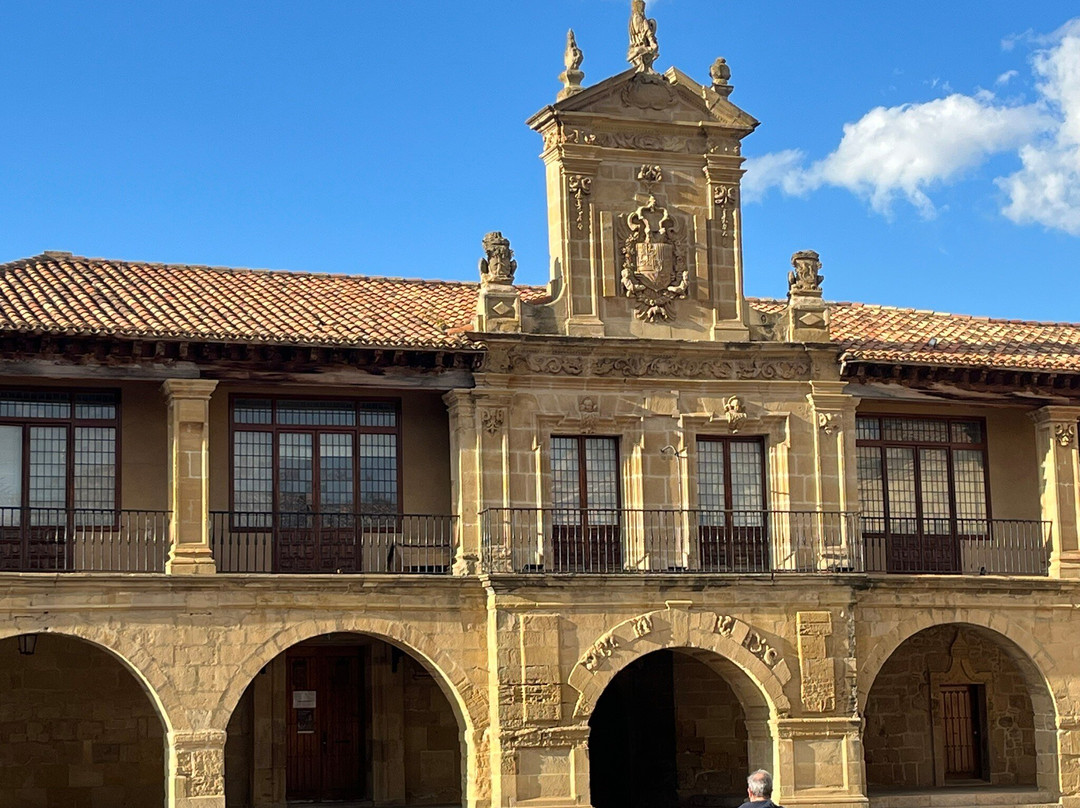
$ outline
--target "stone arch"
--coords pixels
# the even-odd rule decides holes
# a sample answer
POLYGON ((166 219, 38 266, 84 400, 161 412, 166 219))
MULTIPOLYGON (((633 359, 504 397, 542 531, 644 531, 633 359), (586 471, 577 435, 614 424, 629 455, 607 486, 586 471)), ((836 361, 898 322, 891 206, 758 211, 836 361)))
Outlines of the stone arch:
POLYGON ((950 624, 970 626, 987 631, 1003 640, 1002 647, 1018 666, 1030 685, 1037 685, 1046 694, 1055 722, 1058 716, 1055 695, 1047 677, 1054 662, 1030 632, 1018 631, 1013 624, 997 615, 960 609, 952 610, 936 609, 914 614, 877 640, 865 658, 860 658, 858 666, 858 705, 860 712, 864 709, 871 687, 886 662, 901 645, 916 634, 929 628, 950 624))
POLYGON ((877 641, 865 659, 860 659, 858 666, 858 708, 860 715, 864 714, 872 687, 885 664, 908 640, 929 629, 948 626, 964 627, 976 630, 994 642, 1015 665, 1026 687, 1036 718, 1035 736, 1038 786, 1045 791, 1060 794, 1060 775, 1057 730, 1059 719, 1057 708, 1058 695, 1054 691, 1046 673, 1053 667, 1053 660, 1031 633, 1018 630, 1016 626, 999 615, 962 609, 950 610, 935 609, 927 612, 916 614, 901 623, 877 641))
POLYGON ((747 636, 747 626, 736 619, 732 631, 719 630, 722 616, 709 612, 692 612, 680 609, 666 609, 650 612, 622 622, 598 639, 571 671, 568 681, 579 694, 573 717, 584 722, 588 720, 599 696, 615 676, 632 661, 656 650, 682 648, 711 652, 710 665, 723 675, 747 709, 765 712, 770 718, 783 717, 790 713, 791 706, 783 685, 792 678, 787 663, 774 652, 756 655, 745 646, 738 635, 747 636), (730 675, 734 670, 743 675, 730 675))
POLYGON ((37 634, 41 636, 54 636, 84 642, 103 651, 115 659, 132 675, 148 698, 163 725, 166 738, 174 731, 174 719, 184 713, 179 709, 180 700, 170 680, 162 671, 158 663, 144 646, 133 643, 121 633, 90 625, 70 625, 58 630, 28 626, 0 629, 0 641, 26 634, 37 634), (170 705, 175 709, 171 710, 165 705, 170 705))
POLYGON ((486 703, 483 693, 470 682, 462 669, 432 637, 401 622, 360 615, 302 622, 275 633, 239 664, 235 673, 211 714, 211 726, 224 728, 244 691, 262 668, 287 649, 306 640, 332 633, 348 633, 368 635, 387 642, 410 654, 430 672, 450 703, 464 735, 471 738, 483 731, 487 724, 486 703))

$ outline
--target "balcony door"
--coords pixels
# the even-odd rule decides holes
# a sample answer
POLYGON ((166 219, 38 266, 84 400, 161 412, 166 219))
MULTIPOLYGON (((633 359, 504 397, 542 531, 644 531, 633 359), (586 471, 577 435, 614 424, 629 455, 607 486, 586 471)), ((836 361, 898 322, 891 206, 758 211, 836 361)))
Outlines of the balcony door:
POLYGON ((550 558, 546 566, 554 572, 616 572, 622 569, 621 528, 618 441, 613 437, 575 436, 553 436, 551 441, 552 500, 553 504, 550 558))
MULTIPOLYGON (((366 552, 366 540, 375 532, 395 529, 399 510, 399 421, 396 403, 348 400, 258 399, 236 398, 233 403, 233 501, 235 526, 249 531, 264 530, 272 533, 275 572, 358 572, 371 567, 382 569, 387 562, 366 552)), ((391 546, 387 542, 371 541, 371 546, 391 546)))
POLYGON ((948 573, 961 571, 961 540, 989 537, 985 431, 981 420, 921 417, 861 416, 857 420, 857 462, 864 535, 867 539, 869 559, 882 554, 888 572, 911 573, 948 573))
POLYGON ((765 487, 764 446, 760 437, 710 437, 700 437, 697 442, 699 517, 699 552, 701 568, 706 571, 727 572, 765 572, 770 570, 765 487))

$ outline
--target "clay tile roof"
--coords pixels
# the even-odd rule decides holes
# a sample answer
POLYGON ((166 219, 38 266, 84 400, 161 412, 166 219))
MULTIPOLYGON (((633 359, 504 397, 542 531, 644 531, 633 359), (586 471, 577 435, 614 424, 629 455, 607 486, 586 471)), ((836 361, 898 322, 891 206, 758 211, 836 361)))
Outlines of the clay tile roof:
POLYGON ((477 284, 117 261, 79 257, 64 253, 48 253, 0 266, 0 330, 27 333, 331 346, 369 346, 415 348, 477 348, 461 332, 475 313, 477 284))
MULTIPOLYGON (((129 262, 87 258, 61 253, 46 253, 0 266, 0 332, 110 337, 134 339, 194 340, 322 346, 451 349, 479 349, 483 346, 469 340, 468 331, 475 310, 478 284, 469 283, 129 262)), ((856 303, 833 303, 831 337, 848 361, 1080 373, 1080 324, 1048 323, 991 319, 856 303)), ((762 313, 775 314, 783 309, 784 301, 751 298, 751 305, 762 313)), ((525 301, 542 302, 547 292, 543 287, 523 286, 518 291, 525 301)))
MULTIPOLYGON (((840 343, 845 360, 896 364, 1006 369, 1043 372, 1080 373, 1080 324, 1006 320, 849 302, 832 303, 831 340, 840 343)), ((784 301, 757 299, 749 301, 753 307, 765 313, 776 314, 785 306, 784 301)))

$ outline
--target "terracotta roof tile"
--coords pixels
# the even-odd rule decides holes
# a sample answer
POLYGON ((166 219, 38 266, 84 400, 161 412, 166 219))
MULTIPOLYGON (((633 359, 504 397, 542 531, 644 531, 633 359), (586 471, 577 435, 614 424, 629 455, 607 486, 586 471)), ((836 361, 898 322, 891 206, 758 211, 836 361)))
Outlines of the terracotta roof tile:
MULTIPOLYGON (((480 348, 466 334, 475 309, 478 284, 470 283, 144 263, 85 258, 62 253, 49 253, 0 266, 0 331, 158 339, 183 339, 311 345, 435 348, 480 348)), ((848 360, 896 363, 1080 373, 1080 324, 1046 323, 984 318, 855 303, 833 303, 831 336, 848 360)), ((751 307, 773 315, 783 309, 784 300, 750 299, 751 307)), ((545 299, 545 287, 523 286, 518 288, 523 299, 537 303, 545 299)))

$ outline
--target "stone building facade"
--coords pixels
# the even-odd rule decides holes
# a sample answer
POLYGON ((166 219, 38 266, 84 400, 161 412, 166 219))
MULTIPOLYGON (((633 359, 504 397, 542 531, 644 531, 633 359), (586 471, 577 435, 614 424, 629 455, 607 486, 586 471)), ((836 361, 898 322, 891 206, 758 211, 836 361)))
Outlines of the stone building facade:
POLYGON ((786 806, 875 806, 965 805, 1080 806, 1080 455, 1080 326, 995 321, 825 301, 818 254, 794 253, 787 300, 748 300, 742 287, 741 142, 758 123, 731 102, 730 69, 718 59, 704 87, 676 69, 655 72, 656 25, 633 3, 629 71, 586 88, 572 33, 558 100, 529 119, 544 145, 552 268, 548 287, 515 286, 513 249, 500 232, 486 236, 478 284, 144 264, 47 253, 0 268, 0 806, 279 807, 294 802, 537 808, 738 805, 748 769, 770 768, 786 806))

